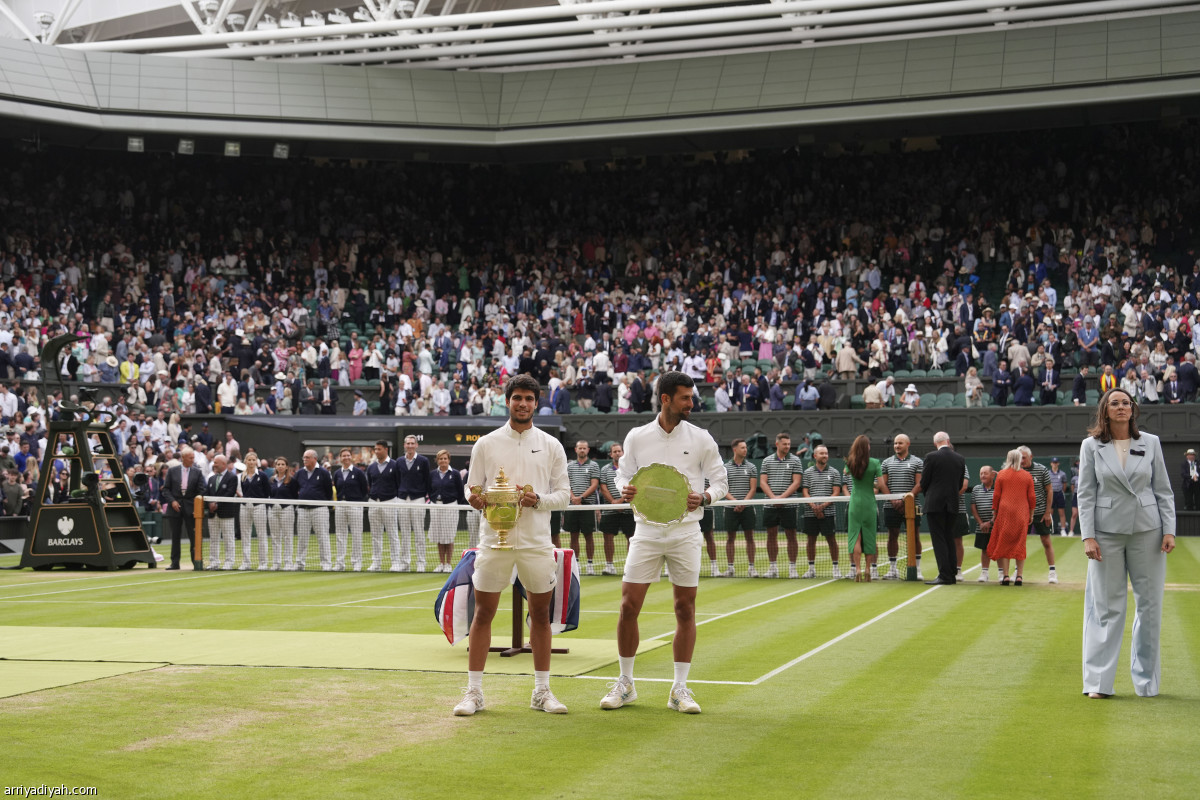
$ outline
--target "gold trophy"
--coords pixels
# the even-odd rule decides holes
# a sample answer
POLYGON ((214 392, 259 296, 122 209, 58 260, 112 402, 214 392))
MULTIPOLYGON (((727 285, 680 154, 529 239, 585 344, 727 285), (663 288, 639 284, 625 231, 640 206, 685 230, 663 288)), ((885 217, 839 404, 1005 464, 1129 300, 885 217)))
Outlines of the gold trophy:
POLYGON ((482 514, 489 524, 498 533, 498 540, 496 544, 491 545, 491 549, 506 550, 514 549, 507 539, 508 534, 516 525, 522 513, 521 499, 524 493, 533 491, 531 484, 521 487, 510 484, 503 468, 500 468, 494 484, 485 490, 480 486, 470 486, 471 495, 481 496, 485 504, 482 514))

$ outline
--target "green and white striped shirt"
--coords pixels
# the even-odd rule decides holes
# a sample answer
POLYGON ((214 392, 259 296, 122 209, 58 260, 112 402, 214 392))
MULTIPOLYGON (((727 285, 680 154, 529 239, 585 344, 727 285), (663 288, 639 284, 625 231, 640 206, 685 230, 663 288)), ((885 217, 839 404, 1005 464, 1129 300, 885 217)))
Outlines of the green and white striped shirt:
POLYGON ((779 459, 776 454, 772 453, 763 459, 761 466, 762 473, 767 476, 769 488, 777 495, 785 491, 790 487, 794 475, 803 475, 803 468, 800 460, 795 454, 790 454, 783 460, 779 459))
POLYGON ((1028 470, 1033 478, 1035 493, 1035 507, 1033 515, 1035 519, 1042 517, 1045 513, 1047 506, 1047 500, 1050 481, 1050 469, 1035 461, 1028 470))
MULTIPOLYGON (((814 465, 804 471, 802 481, 802 489, 807 490, 810 497, 829 497, 833 495, 833 489, 842 486, 842 476, 837 470, 828 466, 822 471, 814 465)), ((811 504, 805 503, 804 508, 805 517, 815 517, 811 504)))
MULTIPOLYGON (((595 461, 589 460, 581 464, 577 459, 568 462, 568 476, 572 494, 580 496, 589 489, 591 480, 600 480, 600 468, 595 461)), ((597 504, 599 500, 599 490, 597 486, 597 491, 582 500, 583 504, 597 504)))
POLYGON ((889 494, 901 494, 909 492, 915 487, 919 478, 923 471, 923 459, 910 453, 905 460, 900 460, 894 455, 884 460, 881 465, 882 475, 886 478, 889 494))
POLYGON ((725 464, 729 490, 727 500, 741 500, 746 498, 752 486, 757 484, 758 478, 758 469, 748 460, 744 460, 740 466, 732 459, 725 464))

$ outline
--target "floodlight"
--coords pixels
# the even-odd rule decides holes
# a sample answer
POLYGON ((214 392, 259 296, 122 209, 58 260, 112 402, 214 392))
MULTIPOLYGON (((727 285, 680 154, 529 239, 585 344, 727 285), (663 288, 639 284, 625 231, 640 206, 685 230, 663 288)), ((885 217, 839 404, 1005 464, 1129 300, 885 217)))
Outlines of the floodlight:
POLYGON ((181 155, 193 155, 195 150, 195 144, 194 140, 188 139, 180 139, 177 148, 177 153, 181 155))
POLYGON ((289 145, 285 143, 275 143, 273 153, 274 158, 281 159, 287 159, 289 156, 289 145))
POLYGON ((144 139, 141 137, 131 137, 133 136, 127 138, 127 151, 138 153, 144 152, 144 139))
POLYGON ((241 153, 240 142, 234 141, 226 141, 224 145, 224 155, 227 157, 240 157, 241 153))

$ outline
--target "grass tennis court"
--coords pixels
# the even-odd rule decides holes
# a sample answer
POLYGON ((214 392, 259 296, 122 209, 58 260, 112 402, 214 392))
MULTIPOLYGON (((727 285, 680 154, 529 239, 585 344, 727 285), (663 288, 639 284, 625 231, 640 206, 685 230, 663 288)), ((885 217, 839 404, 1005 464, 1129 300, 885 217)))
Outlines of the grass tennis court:
MULTIPOLYGON (((1054 538, 1062 584, 1047 587, 1041 549, 1031 547, 1024 588, 977 585, 977 551, 967 548, 968 586, 934 588, 896 582, 702 580, 698 603, 700 630, 690 683, 705 712, 692 718, 665 709, 672 661, 670 647, 656 647, 637 658, 638 703, 611 713, 597 708, 608 679, 614 678, 618 578, 584 578, 582 627, 555 642, 605 640, 612 655, 581 676, 553 678, 554 693, 572 709, 564 718, 528 710, 531 677, 491 674, 484 680, 488 709, 472 719, 450 716, 466 675, 431 670, 465 668, 466 649, 445 644, 425 660, 419 651, 438 636, 431 607, 444 575, 318 573, 0 572, 0 655, 39 654, 47 660, 0 661, 0 682, 28 693, 0 698, 0 734, 8 745, 4 784, 95 785, 101 797, 219 798, 260 797, 702 797, 1194 797, 1200 729, 1200 540, 1183 539, 1169 562, 1163 633, 1163 695, 1136 699, 1123 670, 1112 701, 1088 701, 1079 694, 1084 561, 1079 540, 1054 538), (295 663, 308 644, 316 661, 355 667, 192 666, 203 659, 171 647, 190 633, 208 649, 255 655, 254 664, 295 663)), ((673 626, 669 586, 652 587, 642 619, 642 639, 668 643, 673 626)), ((507 639, 507 617, 495 628, 495 644, 507 639)), ((532 666, 527 655, 503 664, 532 666)))

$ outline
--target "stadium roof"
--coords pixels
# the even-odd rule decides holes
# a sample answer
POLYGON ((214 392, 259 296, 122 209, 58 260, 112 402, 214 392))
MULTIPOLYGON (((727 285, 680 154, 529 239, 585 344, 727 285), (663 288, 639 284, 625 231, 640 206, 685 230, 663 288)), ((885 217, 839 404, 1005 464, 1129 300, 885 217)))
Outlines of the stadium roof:
POLYGON ((885 0, 537 0, 351 0, 340 4, 331 0, 0 0, 0 33, 79 50, 158 54, 199 59, 288 60, 332 64, 389 65, 406 69, 475 70, 512 70, 767 51, 916 38, 1197 11, 1200 4, 1165 0, 1009 0, 1010 5, 998 6, 995 0, 947 0, 920 3, 885 0))

